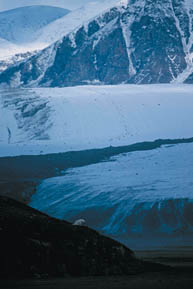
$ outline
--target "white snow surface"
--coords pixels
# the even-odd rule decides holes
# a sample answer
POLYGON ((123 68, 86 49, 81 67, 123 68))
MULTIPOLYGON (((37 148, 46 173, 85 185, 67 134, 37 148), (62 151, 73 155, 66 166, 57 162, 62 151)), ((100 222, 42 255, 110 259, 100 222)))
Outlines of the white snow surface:
POLYGON ((44 8, 38 10, 38 6, 26 7, 1 13, 0 14, 0 25, 1 31, 0 35, 4 35, 9 40, 9 44, 6 48, 5 43, 3 43, 0 38, 0 60, 10 57, 16 54, 21 53, 31 52, 37 50, 41 50, 47 47, 57 41, 63 38, 63 37, 101 13, 116 5, 120 5, 118 0, 110 0, 102 2, 92 2, 73 11, 63 17, 58 17, 58 20, 48 22, 47 18, 50 19, 50 7, 47 7, 47 13, 44 13, 44 21, 42 21, 42 15, 41 10, 46 8, 46 6, 39 6, 44 8), (31 13, 30 12, 30 8, 35 16, 28 19, 27 14, 31 13), (10 16, 8 17, 9 21, 4 19, 3 16, 4 14, 10 16), (36 13, 34 14, 34 10, 36 13))
POLYGON ((47 46, 52 43, 55 42, 79 27, 86 23, 93 18, 94 18, 117 4, 119 4, 119 0, 107 0, 109 1, 99 2, 92 2, 80 8, 73 11, 64 17, 57 20, 51 23, 45 27, 39 30, 36 37, 38 38, 36 42, 40 41, 41 45, 47 46))
POLYGON ((68 13, 68 10, 56 7, 44 6, 29 6, 27 7, 23 7, 3 12, 0 12, 0 37, 9 41, 20 44, 30 42, 34 39, 33 38, 36 31, 50 23, 62 17, 68 13))
POLYGON ((77 9, 83 5, 84 4, 85 5, 90 2, 103 2, 106 0, 70 0, 72 1, 66 0, 23 0, 1 0, 0 3, 0 11, 3 10, 7 10, 15 8, 27 6, 32 5, 46 5, 64 8, 66 9, 73 10, 77 9))
POLYGON ((68 13, 68 10, 56 7, 44 6, 38 6, 34 6, 22 7, 4 12, 0 12, 0 60, 15 54, 22 53, 29 51, 33 51, 39 49, 43 49, 46 45, 42 45, 40 40, 37 39, 37 32, 42 28, 46 26, 50 23, 62 17, 68 13))
POLYGON ((193 137, 193 115, 192 111, 193 103, 193 85, 120 85, 118 86, 90 86, 59 88, 51 88, 0 90, 0 156, 9 156, 29 154, 52 153, 64 152, 74 150, 81 150, 114 146, 120 146, 132 144, 145 141, 153 141, 157 139, 177 139, 193 137))
POLYGON ((12 43, 4 39, 0 38, 0 60, 5 59, 8 57, 12 56, 10 55, 15 55, 17 53, 21 53, 23 52, 23 48, 20 48, 19 46, 12 43))

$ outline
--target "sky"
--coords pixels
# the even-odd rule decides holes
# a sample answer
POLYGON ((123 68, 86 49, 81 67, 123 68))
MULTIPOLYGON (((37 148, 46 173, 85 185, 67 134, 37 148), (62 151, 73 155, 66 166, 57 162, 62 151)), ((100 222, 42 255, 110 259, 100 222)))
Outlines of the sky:
POLYGON ((105 0, 0 0, 0 11, 2 11, 16 8, 25 6, 38 5, 48 5, 61 7, 73 10, 82 6, 90 2, 102 2, 105 0))

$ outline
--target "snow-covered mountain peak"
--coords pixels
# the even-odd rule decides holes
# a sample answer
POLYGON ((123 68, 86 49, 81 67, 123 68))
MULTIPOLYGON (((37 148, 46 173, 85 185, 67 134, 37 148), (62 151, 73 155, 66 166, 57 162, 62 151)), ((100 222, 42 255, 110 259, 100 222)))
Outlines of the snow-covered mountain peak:
POLYGON ((119 0, 107 0, 109 1, 99 2, 92 2, 73 11, 64 17, 61 18, 51 23, 45 27, 38 31, 37 36, 36 34, 37 41, 41 41, 41 42, 45 43, 45 47, 49 44, 61 39, 72 31, 77 30, 84 24, 86 28, 86 24, 96 17, 101 15, 108 11, 111 8, 115 6, 119 3, 119 0))
MULTIPOLYGON (((0 37, 9 41, 8 49, 4 49, 4 45, 0 45, 0 60, 6 61, 4 59, 10 57, 12 58, 14 54, 23 54, 28 52, 32 52, 43 49, 55 42, 61 39, 72 31, 86 22, 112 7, 116 5, 119 1, 117 0, 107 0, 102 3, 97 1, 90 3, 75 10, 68 14, 68 10, 55 7, 43 6, 38 6, 24 7, 0 13, 0 37)), ((12 63, 11 59, 7 62, 12 63)))
POLYGON ((70 11, 66 9, 55 7, 46 6, 40 5, 35 5, 33 6, 27 6, 6 11, 0 13, 0 71, 6 67, 13 63, 12 59, 18 59, 18 55, 22 54, 21 58, 29 53, 45 48, 45 44, 39 41, 36 41, 36 36, 39 30, 46 26, 50 23, 68 14, 70 11))
POLYGON ((0 37, 8 41, 12 42, 16 44, 28 43, 32 41, 37 30, 45 26, 59 18, 63 17, 65 15, 70 11, 62 8, 46 6, 40 6, 28 6, 6 11, 0 13, 0 37))

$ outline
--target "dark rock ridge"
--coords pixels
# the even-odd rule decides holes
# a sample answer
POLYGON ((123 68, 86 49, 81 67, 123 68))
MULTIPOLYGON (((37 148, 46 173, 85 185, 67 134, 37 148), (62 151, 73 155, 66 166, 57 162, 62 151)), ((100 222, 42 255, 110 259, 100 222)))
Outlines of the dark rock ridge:
POLYGON ((193 25, 192 21, 193 15, 193 4, 185 0, 132 0, 125 1, 80 27, 59 41, 27 60, 15 66, 10 67, 0 75, 0 87, 40 86, 59 87, 76 85, 93 84, 109 84, 132 83, 142 84, 155 83, 185 82, 192 83, 193 75, 192 56, 193 58, 193 25))
MULTIPOLYGON (((45 275, 52 276, 61 276, 70 275, 74 276, 91 275, 124 275, 138 273, 147 270, 148 266, 154 269, 157 267, 145 263, 136 259, 132 251, 123 245, 107 237, 101 235, 88 227, 74 226, 70 223, 52 218, 44 214, 14 200, 4 197, 0 197, 0 277, 3 278, 39 276, 45 275)), ((157 265, 160 269, 162 266, 157 265)))

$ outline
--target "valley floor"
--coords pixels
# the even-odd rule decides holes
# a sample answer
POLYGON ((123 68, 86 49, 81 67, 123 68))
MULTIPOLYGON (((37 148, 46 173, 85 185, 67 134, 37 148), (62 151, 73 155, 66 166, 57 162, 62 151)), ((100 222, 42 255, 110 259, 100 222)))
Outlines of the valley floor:
POLYGON ((0 281, 0 285, 1 289, 65 289, 143 289, 170 289, 168 288, 177 289, 183 289, 181 288, 189 289, 193 288, 193 276, 192 271, 183 272, 176 271, 168 273, 166 272, 156 273, 151 273, 141 274, 136 276, 120 277, 95 277, 73 278, 58 279, 46 280, 34 280, 12 281, 0 281))
POLYGON ((193 272, 193 247, 189 246, 179 247, 171 247, 159 249, 151 250, 149 247, 149 250, 139 250, 134 252, 137 257, 146 261, 159 263, 176 268, 180 273, 180 269, 182 271, 187 271, 193 272))

